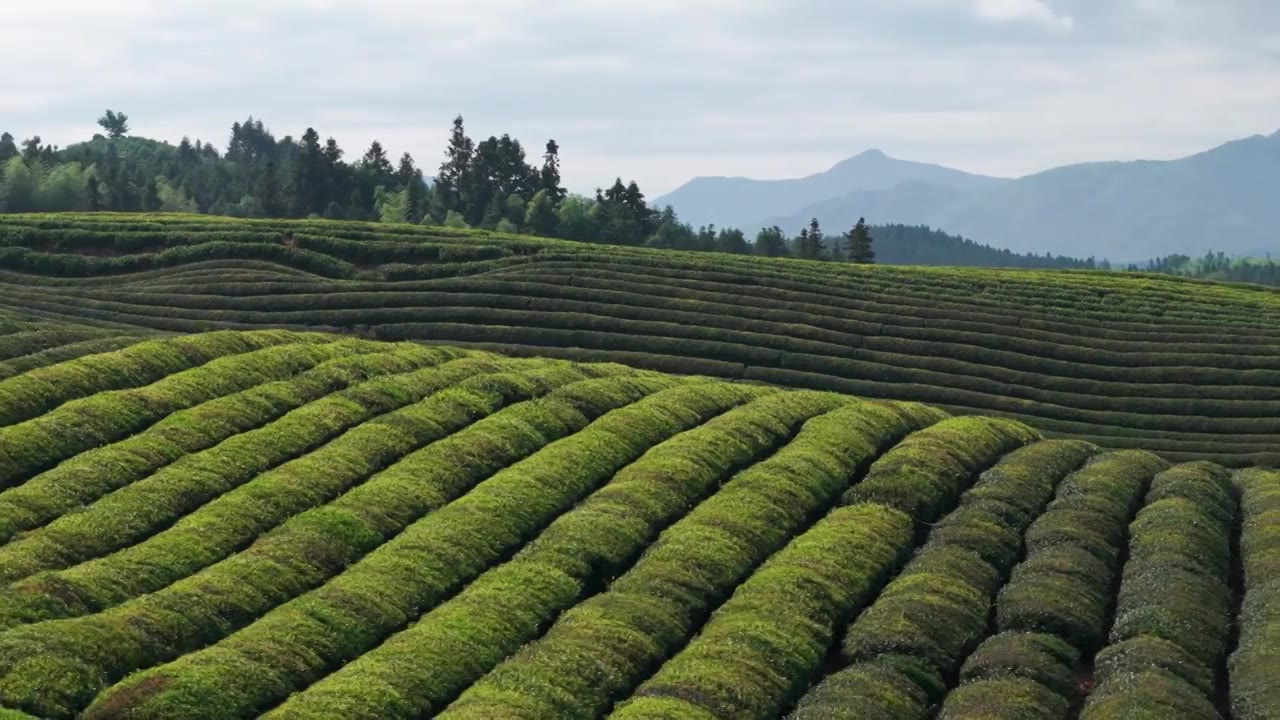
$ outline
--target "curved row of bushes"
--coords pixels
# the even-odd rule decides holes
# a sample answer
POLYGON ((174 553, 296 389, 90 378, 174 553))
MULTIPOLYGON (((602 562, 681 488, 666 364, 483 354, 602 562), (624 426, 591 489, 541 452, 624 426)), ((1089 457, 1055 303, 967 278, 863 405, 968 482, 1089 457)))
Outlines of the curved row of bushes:
POLYGON ((1099 455, 1080 470, 1067 477, 1046 510, 1026 531, 1026 558, 1013 568, 1009 581, 996 595, 995 635, 981 644, 961 669, 962 685, 944 699, 939 717, 949 720, 974 720, 1003 716, 1000 708, 1020 707, 1020 718, 1062 720, 1079 701, 1075 667, 1080 658, 1088 659, 1104 643, 1110 626, 1112 589, 1126 549, 1126 529, 1142 502, 1153 478, 1170 466, 1149 452, 1117 451, 1099 455))
MULTIPOLYGON (((176 411, 136 435, 77 454, 20 485, 0 492, 0 543, 0 558, 12 559, 34 546, 48 543, 74 550, 82 542, 62 534, 62 527, 74 527, 98 509, 96 504, 81 512, 58 518, 127 486, 129 491, 110 496, 110 502, 121 502, 130 495, 145 497, 147 485, 166 486, 166 479, 181 478, 179 485, 207 473, 216 473, 224 483, 231 483, 235 474, 247 479, 255 466, 265 469, 325 440, 346 426, 332 424, 342 416, 341 393, 351 386, 381 376, 408 373, 441 362, 449 355, 412 344, 390 346, 371 352, 356 352, 356 346, 347 344, 352 353, 326 360, 292 378, 269 382, 176 411), (14 535, 43 527, 42 531, 14 541, 14 535), (244 459, 234 470, 227 469, 227 458, 244 459), (319 435, 300 430, 314 427, 319 435)), ((168 507, 171 503, 152 496, 135 506, 144 511, 168 507)), ((0 582, 22 576, 8 569, 0 570, 0 582)))
MULTIPOLYGON (((322 362, 349 354, 361 341, 334 342, 337 338, 330 337, 320 344, 289 343, 227 356, 139 387, 108 391, 64 403, 51 411, 28 420, 0 428, 0 487, 11 487, 67 458, 105 443, 116 441, 143 430, 170 414, 265 382, 289 378, 322 362)), ((462 351, 441 351, 442 358, 462 351)), ((365 349, 372 350, 378 346, 366 342, 365 349)))
MULTIPOLYGON (((194 503, 155 509, 144 529, 159 528, 159 532, 134 539, 128 546, 62 570, 39 573, 0 589, 0 627, 93 612, 164 587, 226 556, 296 512, 332 498, 404 454, 474 419, 466 397, 457 398, 451 387, 473 377, 488 375, 513 369, 509 361, 480 357, 456 360, 399 377, 374 380, 334 398, 326 412, 310 414, 288 430, 309 435, 299 447, 288 448, 282 453, 286 458, 314 443, 319 447, 263 472, 251 463, 242 472, 234 469, 243 461, 239 453, 213 454, 205 473, 176 475, 171 481, 188 487, 194 503)), ((115 523, 129 522, 131 512, 143 512, 142 504, 126 502, 107 506, 102 513, 99 544, 114 545, 110 535, 115 523)), ((171 491, 184 501, 184 486, 171 491)))
POLYGON ((169 376, 229 355, 242 354, 276 345, 332 342, 334 338, 275 331, 254 332, 215 332, 197 336, 163 339, 139 343, 117 351, 80 358, 33 370, 0 382, 0 428, 38 416, 68 401, 104 391, 132 388, 163 380, 169 376))
POLYGON ((1038 438, 1033 431, 1017 424, 985 419, 957 418, 945 420, 909 436, 874 463, 864 479, 843 494, 841 505, 766 561, 709 619, 699 635, 667 662, 612 714, 616 717, 774 718, 799 696, 817 674, 843 623, 876 595, 915 544, 922 528, 952 507, 964 489, 1006 453, 1038 438))
POLYGON ((625 569, 656 535, 734 473, 784 444, 804 420, 848 402, 837 396, 808 393, 782 393, 761 398, 655 447, 529 541, 511 560, 489 569, 456 594, 348 666, 288 701, 273 717, 307 717, 345 714, 348 708, 377 709, 376 715, 384 718, 435 716, 452 698, 535 635, 558 614, 625 569))
MULTIPOLYGON (((255 714, 327 672, 334 664, 353 659, 413 617, 415 609, 429 602, 430 588, 422 585, 422 565, 404 562, 403 556, 379 548, 345 568, 323 557, 353 555, 352 549, 334 553, 345 542, 361 552, 385 538, 399 548, 425 522, 438 522, 437 515, 469 492, 488 492, 519 476, 504 468, 539 462, 537 452, 553 452, 554 444, 582 430, 603 415, 677 385, 667 379, 624 374, 569 383, 536 400, 515 404, 415 453, 323 508, 309 511, 310 519, 298 527, 343 529, 323 541, 331 549, 318 560, 337 572, 323 585, 270 609, 247 627, 203 649, 127 679, 100 697, 87 711, 89 717, 165 717, 197 696, 203 716, 216 718, 255 714), (281 666, 273 660, 287 656, 300 660, 281 666)), ((474 535, 452 541, 476 543, 474 535)))
MULTIPOLYGON (((733 359, 758 372, 780 364, 787 365, 772 372, 786 376, 779 381, 817 389, 832 389, 878 397, 891 396, 942 404, 950 408, 995 411, 1019 418, 1033 418, 1047 429, 1070 434, 1104 437, 1133 427, 1134 445, 1160 451, 1207 455, 1237 464, 1273 451, 1273 441, 1260 439, 1253 445, 1238 437, 1224 437, 1224 433, 1262 433, 1274 412, 1267 401, 1236 400, 1226 401, 1162 398, 1125 400, 1102 393, 1095 395, 1050 391, 976 378, 966 381, 946 360, 925 362, 950 371, 918 370, 910 367, 922 363, 909 354, 888 356, 875 363, 810 354, 768 351, 759 343, 724 343, 635 334, 633 327, 626 334, 599 329, 571 330, 531 327, 528 313, 507 310, 514 325, 501 326, 447 323, 412 324, 388 323, 374 328, 385 339, 427 338, 470 343, 513 340, 535 346, 550 342, 566 346, 629 348, 639 351, 733 359), (1179 428, 1196 444, 1177 450, 1166 433, 1179 428), (1151 414, 1171 411, 1209 413, 1198 415, 1151 414), (1124 412, 1126 403, 1143 412, 1124 412), (1019 393, 1032 396, 1034 401, 1017 397, 1019 393), (1222 416, 1228 412, 1236 413, 1236 418, 1222 416)), ((451 307, 434 310, 378 311, 388 319, 426 313, 450 318, 451 307)), ((492 323, 497 309, 466 309, 459 319, 492 323)), ((661 332, 697 337, 700 333, 676 324, 667 324, 661 332)), ((351 322, 333 318, 339 325, 351 322)), ((983 373, 990 369, 977 365, 983 373)))
MULTIPOLYGON (((472 388, 452 387, 399 413, 399 421, 363 424, 361 441, 328 458, 312 452, 310 467, 293 467, 297 475, 275 478, 274 487, 255 490, 253 482, 205 507, 220 510, 217 517, 197 524, 190 515, 179 526, 204 529, 203 547, 186 546, 189 557, 174 557, 164 568, 178 577, 171 585, 98 613, 72 619, 26 625, 0 636, 0 703, 63 718, 83 708, 99 690, 130 672, 163 662, 217 640, 280 603, 316 586, 387 539, 360 523, 359 513, 375 517, 380 506, 361 503, 354 507, 331 507, 337 483, 348 483, 382 457, 401 456, 423 442, 406 434, 417 433, 422 440, 441 439, 501 407, 507 399, 500 384, 489 388, 481 381, 472 388), (36 697, 22 691, 30 686, 28 654, 43 646, 48 653, 51 641, 67 665, 56 685, 44 687, 36 697), (228 540, 247 531, 260 538, 246 550, 232 555, 228 540), (261 502, 246 506, 244 500, 274 494, 273 512, 263 513, 261 502), (173 608, 183 608, 182 614, 170 615, 173 608), (270 534, 261 534, 274 525, 280 525, 270 534), (113 639, 102 645, 104 632, 113 639)), ((671 430, 698 423, 740 400, 746 392, 660 395, 639 410, 621 411, 633 418, 665 403, 675 417, 652 423, 652 432, 634 431, 628 443, 588 461, 579 453, 576 474, 557 478, 562 482, 612 472, 613 463, 624 463, 671 430)), ((393 492, 382 501, 392 508, 399 501, 393 492)), ((574 436, 582 441, 599 440, 586 431, 574 436)), ((402 543, 408 533, 400 533, 393 542, 402 543)))
POLYGON ((1024 531, 1048 504, 1059 481, 1084 463, 1097 449, 1081 442, 1046 440, 1011 453, 983 475, 980 481, 962 496, 961 505, 933 529, 925 546, 867 609, 859 615, 846 632, 840 656, 841 669, 829 675, 800 700, 792 718, 921 718, 941 699, 960 664, 985 635, 989 609, 997 591, 1021 553, 1024 531), (878 692, 888 682, 897 692, 878 692))
MULTIPOLYGON (((369 404, 360 400, 365 387, 357 385, 350 390, 329 395, 305 405, 263 428, 239 434, 208 450, 186 456, 181 461, 150 476, 123 487, 80 511, 67 515, 0 548, 0 582, 12 582, 44 570, 69 567, 137 544, 216 498, 292 460, 313 451, 330 456, 356 439, 334 439, 365 422, 381 423, 398 420, 398 416, 377 418, 369 404), (339 448, 320 447, 333 440, 339 448)), ((467 389, 477 385, 500 393, 509 401, 582 376, 582 371, 555 364, 545 370, 528 361, 520 365, 493 365, 486 359, 477 367, 475 361, 467 360, 465 373, 483 373, 458 381, 456 387, 467 389)), ((440 367, 454 377, 460 368, 450 364, 440 367)), ((608 365, 591 370, 601 372, 613 370, 608 365)), ((405 390, 412 391, 412 377, 408 377, 405 390)))
POLYGON ((1237 473, 1236 480, 1241 495, 1242 529, 1239 548, 1244 577, 1244 596, 1238 619, 1239 641, 1229 660, 1230 697, 1232 714, 1236 720, 1261 720, 1272 717, 1280 703, 1280 685, 1275 681, 1280 675, 1280 585, 1280 472, 1255 469, 1237 473))
MULTIPOLYGON (((1203 302, 1178 294, 1179 283, 1163 279, 1112 276, 1102 273, 1070 273, 1030 272, 1007 275, 994 283, 979 270, 931 269, 925 272, 911 272, 912 279, 925 279, 930 286, 950 288, 953 293, 982 288, 992 301, 1010 295, 1009 307, 1026 309, 1025 295, 1028 289, 1073 309, 1096 308, 1095 312, 1111 313, 1118 304, 1128 312, 1155 313, 1168 317, 1210 318, 1223 314, 1223 301, 1252 302, 1259 310, 1274 309, 1274 304, 1258 300, 1235 288, 1201 283, 1203 302), (1127 292, 1118 298, 1114 291, 1122 285, 1127 292), (1195 312, 1178 311, 1178 307, 1193 307, 1195 312)), ((710 272, 734 271, 769 280, 799 277, 829 283, 835 278, 849 285, 872 286, 901 283, 903 271, 869 272, 862 268, 796 261, 775 261, 729 256, 679 256, 675 262, 668 253, 536 239, 495 236, 483 241, 484 233, 463 233, 471 244, 507 245, 518 252, 535 253, 545 258, 579 259, 584 255, 655 267, 704 267, 710 272)), ((185 222, 189 230, 224 232, 229 228, 253 228, 268 233, 260 245, 274 245, 272 232, 311 234, 337 238, 381 241, 386 238, 398 238, 410 245, 428 238, 448 242, 460 234, 434 229, 403 230, 386 226, 339 223, 274 222, 256 225, 234 221, 217 223, 185 222)), ((114 235, 127 234, 120 224, 92 217, 67 219, 62 228, 73 234, 77 228, 106 230, 114 235)), ((20 218, 6 218, 3 227, 25 227, 21 232, 38 234, 43 221, 20 218)), ((1237 322, 1256 323, 1258 317, 1234 317, 1237 322)), ((164 221, 154 223, 154 227, 172 232, 164 221)), ((902 292, 905 296, 917 290, 907 287, 902 292)))
POLYGON ((924 407, 857 403, 844 406, 806 422, 794 440, 772 457, 747 468, 659 536, 630 570, 608 584, 608 588, 562 614, 544 636, 501 663, 438 716, 442 718, 501 717, 516 714, 528 718, 598 717, 626 695, 692 636, 703 620, 760 563, 827 510, 873 458, 908 433, 938 421, 941 415, 924 407))
POLYGON ((1216 673, 1226 651, 1232 612, 1229 579, 1231 564, 1231 537, 1236 521, 1236 508, 1227 471, 1208 464, 1187 464, 1166 471, 1155 478, 1145 504, 1130 527, 1128 560, 1124 567, 1109 644, 1095 659, 1095 689, 1091 692, 1081 715, 1082 720, 1124 720, 1137 717, 1177 717, 1189 720, 1221 720, 1215 705, 1216 673))

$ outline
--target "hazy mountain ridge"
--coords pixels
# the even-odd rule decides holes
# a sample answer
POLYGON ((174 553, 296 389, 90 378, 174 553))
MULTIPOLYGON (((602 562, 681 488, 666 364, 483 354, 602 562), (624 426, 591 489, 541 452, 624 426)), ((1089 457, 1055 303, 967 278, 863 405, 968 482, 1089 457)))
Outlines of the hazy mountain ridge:
MULTIPOLYGON (((875 224, 897 223, 927 225, 1011 251, 1088 256, 1130 261, 1172 253, 1202 254, 1210 248, 1236 255, 1263 255, 1280 245, 1280 203, 1275 202, 1280 182, 1280 132, 1241 139, 1181 159, 1096 162, 1064 166, 1007 181, 892 158, 875 152, 880 182, 877 188, 866 153, 839 164, 822 176, 836 179, 835 168, 861 166, 861 185, 841 193, 827 194, 780 213, 758 198, 741 196, 738 212, 716 214, 714 208, 689 204, 699 194, 687 192, 696 181, 657 201, 672 204, 682 216, 723 225, 739 224, 750 232, 761 226, 777 225, 794 232, 815 216, 829 232, 843 229, 863 217, 875 224), (911 176, 921 168, 938 168, 933 177, 911 176), (756 220, 738 221, 746 213, 755 213, 756 220)), ((698 191, 705 197, 719 193, 722 205, 732 202, 730 187, 716 188, 704 178, 698 191)))
POLYGON ((740 177, 698 177, 657 200, 658 207, 669 204, 676 208, 682 219, 696 227, 713 223, 720 227, 749 227, 753 221, 767 216, 788 214, 808 204, 862 190, 882 190, 903 183, 926 183, 942 187, 971 190, 1002 184, 1005 179, 967 173, 938 165, 899 160, 873 149, 839 162, 826 171, 797 179, 757 180, 740 177))

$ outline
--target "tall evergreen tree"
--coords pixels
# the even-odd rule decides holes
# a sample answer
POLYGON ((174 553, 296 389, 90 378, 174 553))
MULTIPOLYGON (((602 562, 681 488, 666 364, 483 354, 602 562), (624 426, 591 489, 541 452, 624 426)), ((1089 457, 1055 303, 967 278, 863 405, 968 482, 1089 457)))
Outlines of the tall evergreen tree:
POLYGON ((548 199, 553 206, 558 204, 567 196, 567 192, 561 185, 559 153, 559 145, 552 139, 547 142, 543 158, 543 165, 540 172, 540 190, 546 193, 548 199))
POLYGON ((405 152, 400 159, 396 174, 396 182, 397 188, 402 190, 408 188, 414 179, 420 176, 419 172, 410 153, 405 152))
POLYGON ((866 225, 864 217, 859 219, 855 225, 845 236, 848 247, 848 260, 853 263, 860 264, 872 264, 875 260, 875 253, 873 247, 873 240, 866 225))
POLYGON ((447 215, 449 210, 465 214, 464 192, 471 180, 471 168, 475 147, 474 142, 466 135, 463 117, 459 115, 454 119, 444 159, 435 179, 435 197, 439 215, 447 215))
POLYGON ((813 218, 807 228, 803 229, 797 241, 797 256, 806 259, 819 259, 823 258, 825 251, 824 235, 816 218, 813 218))

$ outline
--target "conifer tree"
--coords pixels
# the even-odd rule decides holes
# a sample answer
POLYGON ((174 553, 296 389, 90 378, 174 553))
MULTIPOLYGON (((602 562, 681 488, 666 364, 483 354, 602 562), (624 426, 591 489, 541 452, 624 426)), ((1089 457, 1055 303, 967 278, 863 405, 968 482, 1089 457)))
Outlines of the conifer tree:
POLYGON ((845 236, 848 246, 848 261, 857 264, 873 264, 875 260, 875 253, 873 247, 873 240, 866 225, 864 218, 859 218, 858 222, 845 236))

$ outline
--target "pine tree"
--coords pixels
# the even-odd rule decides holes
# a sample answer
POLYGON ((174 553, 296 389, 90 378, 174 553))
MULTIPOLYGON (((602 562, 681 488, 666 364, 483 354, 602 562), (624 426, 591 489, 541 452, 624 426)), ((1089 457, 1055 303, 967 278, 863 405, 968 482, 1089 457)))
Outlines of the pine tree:
POLYGON ((848 261, 857 264, 873 264, 875 260, 875 253, 873 247, 873 240, 866 225, 864 218, 859 218, 858 222, 845 236, 848 246, 848 261))
POLYGON ((446 152, 446 158, 442 163, 435 179, 435 196, 440 214, 445 215, 450 211, 466 214, 464 194, 470 181, 472 162, 475 149, 473 141, 466 135, 463 118, 460 114, 454 120, 446 152))
POLYGON ((558 153, 559 147, 555 140, 551 139, 547 142, 543 158, 544 162, 540 174, 540 190, 546 193, 547 198, 553 206, 559 205, 567 195, 567 191, 561 186, 561 179, 558 153))
POLYGON ((398 168, 396 172, 396 184, 398 188, 402 190, 408 188, 413 180, 419 177, 419 172, 415 166, 414 161, 410 153, 405 152, 400 159, 398 168))
POLYGON ((825 249, 824 237, 818 221, 815 217, 808 227, 802 230, 797 241, 797 256, 806 259, 822 259, 825 249))

